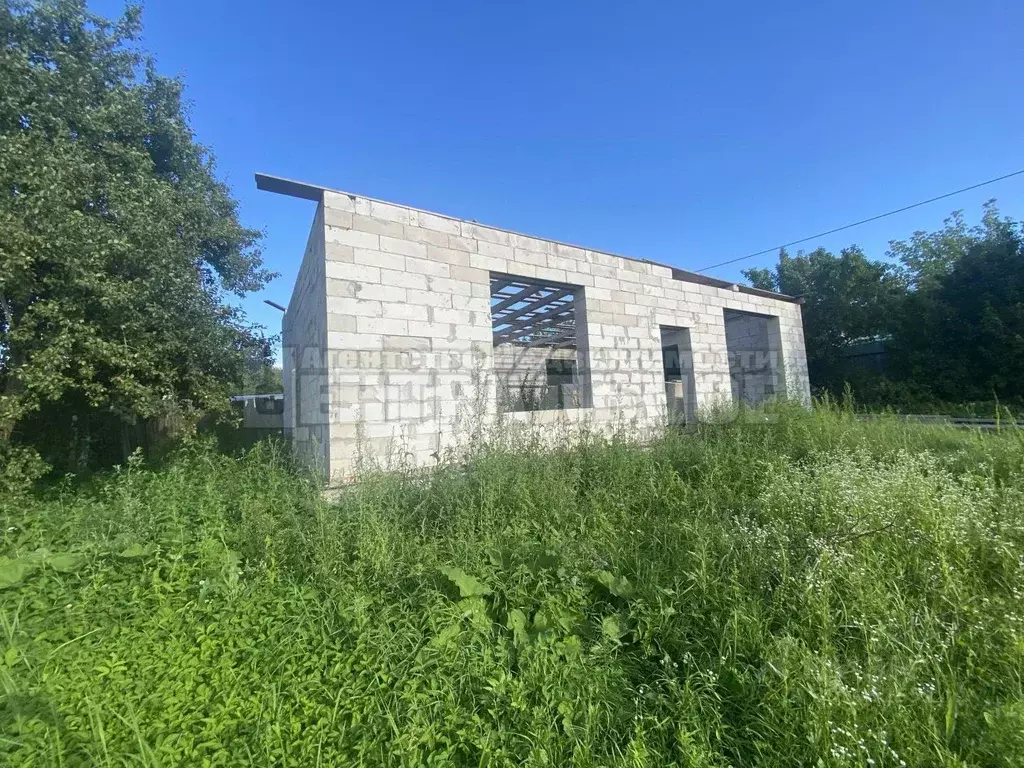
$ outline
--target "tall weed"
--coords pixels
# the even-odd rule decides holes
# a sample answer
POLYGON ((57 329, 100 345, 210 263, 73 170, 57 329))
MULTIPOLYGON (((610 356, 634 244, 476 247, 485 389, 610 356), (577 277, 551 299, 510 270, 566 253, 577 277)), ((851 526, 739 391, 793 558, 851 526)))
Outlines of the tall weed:
POLYGON ((138 459, 83 488, 70 483, 6 506, 0 571, 0 756, 11 765, 379 765, 1012 766, 1024 762, 1024 447, 1019 432, 979 434, 886 419, 859 421, 849 410, 778 407, 639 445, 581 435, 550 451, 536 444, 484 446, 427 474, 371 472, 327 502, 280 448, 264 444, 237 460, 193 443, 159 468, 138 459))

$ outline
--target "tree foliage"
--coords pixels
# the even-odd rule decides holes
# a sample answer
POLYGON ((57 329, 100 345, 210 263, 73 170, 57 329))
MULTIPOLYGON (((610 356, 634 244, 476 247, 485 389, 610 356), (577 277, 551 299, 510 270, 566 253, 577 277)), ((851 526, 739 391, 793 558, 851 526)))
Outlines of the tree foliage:
POLYGON ((894 318, 889 373, 900 380, 926 382, 938 398, 951 401, 997 399, 1018 401, 1024 397, 1024 235, 1019 224, 1001 217, 992 203, 986 206, 981 226, 965 230, 961 215, 955 214, 941 231, 928 236, 917 232, 909 243, 892 243, 891 253, 898 256, 911 277, 914 289, 907 294, 901 312, 894 318))
POLYGON ((987 202, 980 225, 968 228, 962 212, 954 212, 937 232, 915 232, 908 240, 891 242, 886 260, 870 260, 856 247, 846 248, 838 257, 822 249, 792 257, 782 250, 775 269, 750 269, 743 274, 757 287, 805 296, 804 318, 809 370, 815 387, 839 394, 848 383, 869 400, 891 400, 895 391, 914 392, 913 399, 930 404, 985 400, 1024 402, 1024 229, 1019 223, 1001 216, 993 201, 987 202), (882 373, 865 369, 851 360, 851 348, 866 340, 884 340, 887 349, 882 373))
POLYGON ((39 422, 66 431, 73 422, 85 434, 154 417, 173 409, 218 410, 254 355, 268 357, 271 348, 230 300, 262 286, 271 275, 262 268, 258 231, 242 227, 231 191, 215 176, 212 155, 193 137, 181 80, 158 76, 151 61, 139 50, 140 10, 132 6, 113 22, 90 13, 82 0, 53 0, 29 3, 4 0, 0 20, 3 48, 0 58, 0 393, 0 437, 33 442, 39 422))
POLYGON ((776 270, 752 269, 744 273, 755 287, 805 297, 803 312, 809 373, 814 381, 829 381, 842 376, 846 361, 844 354, 851 344, 875 338, 886 330, 889 316, 904 287, 904 278, 891 265, 869 260, 860 249, 854 246, 843 250, 838 256, 820 248, 807 254, 799 253, 795 258, 782 249, 776 270))

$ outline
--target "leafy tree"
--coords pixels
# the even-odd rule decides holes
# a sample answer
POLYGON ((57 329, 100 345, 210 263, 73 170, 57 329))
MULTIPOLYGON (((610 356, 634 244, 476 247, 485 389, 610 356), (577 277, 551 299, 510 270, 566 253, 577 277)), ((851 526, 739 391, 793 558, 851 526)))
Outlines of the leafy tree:
POLYGON ((849 373, 849 366, 844 353, 852 343, 881 336, 888 332, 892 310, 906 289, 904 279, 892 265, 867 259, 859 247, 851 246, 837 256, 823 249, 791 256, 782 248, 776 269, 748 269, 743 274, 755 287, 804 297, 803 315, 809 372, 812 382, 819 387, 842 389, 844 379, 849 373))
POLYGON ((280 367, 269 364, 266 358, 258 358, 254 356, 248 365, 239 389, 239 394, 252 394, 283 393, 283 373, 280 367))
POLYGON ((233 383, 242 381, 248 359, 269 354, 269 345, 229 300, 261 287, 272 275, 262 268, 258 232, 242 226, 229 188, 215 177, 212 155, 192 135, 180 80, 158 76, 151 60, 139 51, 140 10, 133 6, 113 22, 88 12, 84 0, 4 1, 0 16, 0 84, 0 412, 0 438, 39 444, 42 425, 65 441, 70 430, 92 437, 113 427, 124 435, 128 425, 177 409, 222 410, 233 383))
POLYGON ((889 245, 888 258, 901 264, 904 277, 912 290, 923 295, 935 290, 946 276, 950 274, 957 262, 980 242, 995 242, 1013 231, 1015 225, 1009 218, 1001 218, 995 200, 989 200, 984 204, 981 224, 971 228, 967 228, 962 211, 955 211, 945 220, 943 228, 933 233, 917 230, 908 241, 892 241, 889 245))
POLYGON ((950 404, 997 399, 1019 406, 1024 397, 1024 227, 1000 214, 993 201, 987 202, 980 225, 968 227, 961 212, 954 212, 937 232, 915 232, 909 240, 891 242, 886 261, 870 261, 858 248, 846 248, 838 257, 821 249, 792 258, 783 250, 775 270, 747 269, 745 276, 757 287, 805 296, 804 319, 809 368, 813 385, 839 394, 849 382, 862 402, 928 411, 945 409, 950 404), (886 339, 886 361, 883 373, 848 364, 843 353, 852 342, 877 336, 886 339))
MULTIPOLYGON (((972 229, 955 249, 934 249, 939 257, 918 267, 920 248, 901 250, 903 263, 914 271, 914 289, 897 321, 891 345, 893 375, 908 380, 927 382, 938 397, 950 401, 997 399, 1016 400, 1024 398, 1024 233, 1018 224, 999 217, 997 209, 989 203, 981 226, 972 229)), ((928 237, 930 242, 942 241, 942 232, 928 237)), ((957 222, 947 222, 947 230, 957 222)))

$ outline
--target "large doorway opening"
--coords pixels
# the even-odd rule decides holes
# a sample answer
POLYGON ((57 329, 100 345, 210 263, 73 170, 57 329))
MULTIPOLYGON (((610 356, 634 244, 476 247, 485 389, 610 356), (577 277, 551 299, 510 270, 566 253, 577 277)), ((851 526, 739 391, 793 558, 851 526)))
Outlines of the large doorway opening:
POLYGON ((694 386, 693 357, 689 329, 669 326, 660 326, 667 409, 667 419, 670 424, 690 424, 696 420, 696 406, 694 386))
POLYGON ((776 396, 785 394, 778 318, 765 315, 725 309, 724 314, 726 341, 733 403, 754 406, 776 396))

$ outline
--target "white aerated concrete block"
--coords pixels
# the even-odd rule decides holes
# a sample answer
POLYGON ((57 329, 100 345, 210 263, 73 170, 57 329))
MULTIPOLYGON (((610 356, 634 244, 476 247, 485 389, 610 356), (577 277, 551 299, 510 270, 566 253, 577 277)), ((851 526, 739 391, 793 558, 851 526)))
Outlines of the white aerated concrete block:
POLYGON ((620 428, 637 437, 656 434, 685 389, 697 409, 738 400, 753 402, 776 394, 809 401, 800 305, 792 300, 735 290, 730 283, 676 278, 671 267, 581 248, 349 194, 326 191, 315 218, 293 295, 283 322, 285 421, 298 450, 335 482, 350 478, 360 460, 400 457, 421 467, 436 463, 439 448, 460 446, 476 426, 492 424, 499 407, 499 377, 505 383, 558 377, 556 361, 570 356, 578 362, 577 384, 544 384, 544 396, 564 409, 505 413, 509 421, 534 425, 579 424, 607 433, 620 428), (490 280, 498 274, 576 287, 576 350, 528 350, 514 376, 504 373, 513 349, 495 347, 490 280), (667 381, 662 339, 680 338, 686 328, 686 382, 667 381))

